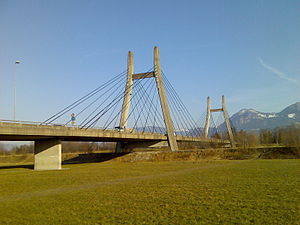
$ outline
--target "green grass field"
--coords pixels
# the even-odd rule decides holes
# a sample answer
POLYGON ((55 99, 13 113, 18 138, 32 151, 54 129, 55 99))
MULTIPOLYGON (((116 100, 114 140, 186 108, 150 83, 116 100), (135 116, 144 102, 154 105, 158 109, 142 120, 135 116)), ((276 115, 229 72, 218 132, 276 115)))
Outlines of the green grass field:
POLYGON ((300 160, 246 160, 244 161, 209 161, 187 162, 139 162, 133 163, 113 162, 66 165, 62 171, 35 171, 24 168, 0 169, 0 225, 11 224, 17 225, 24 224, 69 224, 211 224, 300 224, 300 160))

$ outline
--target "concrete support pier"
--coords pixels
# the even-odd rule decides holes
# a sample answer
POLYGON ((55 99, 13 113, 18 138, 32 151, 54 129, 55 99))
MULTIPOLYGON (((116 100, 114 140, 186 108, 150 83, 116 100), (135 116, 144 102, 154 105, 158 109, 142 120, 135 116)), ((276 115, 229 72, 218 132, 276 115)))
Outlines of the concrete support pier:
POLYGON ((37 170, 57 170, 61 169, 61 163, 62 159, 61 155, 62 149, 61 141, 56 139, 51 139, 47 140, 39 140, 35 141, 34 150, 34 169, 37 170))

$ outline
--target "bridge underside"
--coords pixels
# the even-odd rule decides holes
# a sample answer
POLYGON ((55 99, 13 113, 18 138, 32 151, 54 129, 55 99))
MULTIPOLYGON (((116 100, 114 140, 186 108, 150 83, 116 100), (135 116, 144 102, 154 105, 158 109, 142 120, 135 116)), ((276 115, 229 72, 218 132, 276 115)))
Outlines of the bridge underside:
MULTIPOLYGON (((35 169, 38 170, 61 169, 61 152, 62 148, 61 143, 63 141, 94 142, 120 142, 122 149, 129 151, 138 148, 159 148, 168 146, 167 136, 162 134, 133 132, 114 130, 88 129, 86 130, 75 127, 34 125, 22 124, 4 123, 0 123, 0 141, 35 141, 35 147, 34 151, 35 157, 35 169)), ((213 139, 198 137, 177 136, 176 139, 179 146, 197 146, 201 147, 216 146, 224 146, 229 144, 229 141, 226 141, 218 139, 213 139)))

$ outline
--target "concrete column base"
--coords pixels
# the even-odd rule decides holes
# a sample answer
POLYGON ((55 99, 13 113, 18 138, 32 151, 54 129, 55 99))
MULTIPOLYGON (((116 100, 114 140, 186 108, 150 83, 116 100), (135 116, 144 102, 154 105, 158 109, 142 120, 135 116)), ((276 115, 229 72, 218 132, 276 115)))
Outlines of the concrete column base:
POLYGON ((62 149, 61 141, 56 139, 53 139, 49 140, 41 140, 35 141, 34 150, 34 169, 37 170, 57 170, 61 169, 61 163, 62 159, 61 155, 62 149))
POLYGON ((117 142, 116 146, 115 153, 122 153, 123 151, 124 145, 125 144, 121 142, 117 142))

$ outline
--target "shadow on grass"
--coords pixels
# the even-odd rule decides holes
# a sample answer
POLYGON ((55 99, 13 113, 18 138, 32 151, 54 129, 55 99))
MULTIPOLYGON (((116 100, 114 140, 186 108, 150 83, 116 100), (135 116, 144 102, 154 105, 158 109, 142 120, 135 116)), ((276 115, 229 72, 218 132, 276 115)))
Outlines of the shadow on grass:
POLYGON ((77 156, 73 158, 69 159, 63 161, 62 164, 75 164, 88 163, 99 162, 103 162, 111 160, 116 158, 121 157, 129 153, 83 153, 85 154, 80 154, 77 156))
MULTIPOLYGON (((63 165, 68 164, 79 164, 86 163, 103 162, 123 156, 129 153, 83 153, 74 157, 63 161, 62 163, 63 165)), ((34 169, 34 165, 32 164, 19 164, 15 165, 9 164, 11 165, 0 165, 0 170, 3 169, 18 169, 16 168, 30 169, 30 170, 34 169)))
POLYGON ((32 164, 28 164, 30 165, 14 165, 0 166, 0 170, 3 169, 14 169, 18 168, 29 169, 34 169, 34 165, 32 164))

